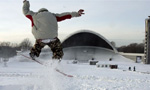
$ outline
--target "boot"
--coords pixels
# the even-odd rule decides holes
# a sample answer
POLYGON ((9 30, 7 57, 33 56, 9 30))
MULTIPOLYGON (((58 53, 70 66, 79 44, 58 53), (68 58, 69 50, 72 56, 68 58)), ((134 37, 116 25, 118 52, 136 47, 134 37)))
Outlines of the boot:
POLYGON ((33 53, 29 53, 30 57, 34 60, 35 60, 35 55, 33 53))

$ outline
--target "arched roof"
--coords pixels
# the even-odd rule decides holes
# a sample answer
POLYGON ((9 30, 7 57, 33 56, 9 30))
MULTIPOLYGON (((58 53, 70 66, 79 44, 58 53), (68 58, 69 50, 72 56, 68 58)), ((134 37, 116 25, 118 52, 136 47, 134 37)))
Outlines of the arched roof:
POLYGON ((78 32, 73 34, 74 35, 71 35, 66 39, 62 42, 63 49, 64 48, 79 46, 87 46, 100 47, 109 49, 115 51, 113 52, 117 52, 117 51, 108 40, 101 35, 92 31, 86 30, 82 30, 78 32))

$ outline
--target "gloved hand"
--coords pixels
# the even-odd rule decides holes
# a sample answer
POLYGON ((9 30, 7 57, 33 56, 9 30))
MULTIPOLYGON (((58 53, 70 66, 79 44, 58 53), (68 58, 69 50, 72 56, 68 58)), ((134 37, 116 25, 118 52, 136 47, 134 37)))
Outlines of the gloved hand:
POLYGON ((82 12, 84 12, 83 8, 82 10, 81 8, 78 12, 78 14, 81 16, 83 14, 86 14, 82 12))

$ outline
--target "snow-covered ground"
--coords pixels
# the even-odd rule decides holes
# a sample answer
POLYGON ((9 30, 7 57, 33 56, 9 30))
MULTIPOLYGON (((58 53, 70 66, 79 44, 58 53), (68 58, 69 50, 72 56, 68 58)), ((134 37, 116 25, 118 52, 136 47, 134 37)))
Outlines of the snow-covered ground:
POLYGON ((97 67, 96 65, 90 65, 87 63, 82 63, 72 64, 72 60, 62 60, 62 62, 61 63, 53 62, 53 64, 51 64, 51 60, 48 60, 50 61, 39 59, 46 64, 48 63, 48 65, 47 66, 41 65, 35 62, 19 62, 20 59, 25 59, 25 58, 21 56, 16 56, 18 57, 11 58, 10 62, 8 62, 8 67, 4 67, 2 62, 1 64, 0 62, 0 90, 150 90, 150 65, 146 65, 141 63, 135 63, 131 61, 127 60, 107 61, 99 61, 99 64, 108 64, 106 65, 112 64, 116 64, 118 65, 118 69, 113 69, 101 67, 97 67), (61 73, 56 71, 55 68, 59 69, 62 72, 66 74, 72 75, 74 77, 69 77, 65 76, 61 73), (133 71, 133 70, 134 65, 136 67, 136 71, 133 71), (132 71, 130 71, 128 69, 130 66, 132 71))

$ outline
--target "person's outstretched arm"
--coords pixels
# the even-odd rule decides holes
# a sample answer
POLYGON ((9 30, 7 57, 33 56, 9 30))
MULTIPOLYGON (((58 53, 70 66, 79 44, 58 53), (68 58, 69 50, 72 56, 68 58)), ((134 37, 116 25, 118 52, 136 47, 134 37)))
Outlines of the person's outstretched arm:
POLYGON ((24 3, 23 6, 22 11, 23 9, 23 14, 29 19, 31 20, 32 24, 33 27, 34 25, 32 16, 36 13, 30 10, 30 5, 29 1, 25 0, 22 2, 24 3))
POLYGON ((78 17, 82 15, 83 14, 85 14, 83 12, 85 11, 81 9, 77 12, 67 12, 59 14, 53 14, 55 15, 58 22, 62 21, 66 19, 70 19, 74 17, 78 17))
POLYGON ((23 1, 24 5, 23 3, 23 9, 22 7, 24 15, 33 15, 34 13, 34 12, 30 10, 30 5, 29 1, 25 0, 23 1))

